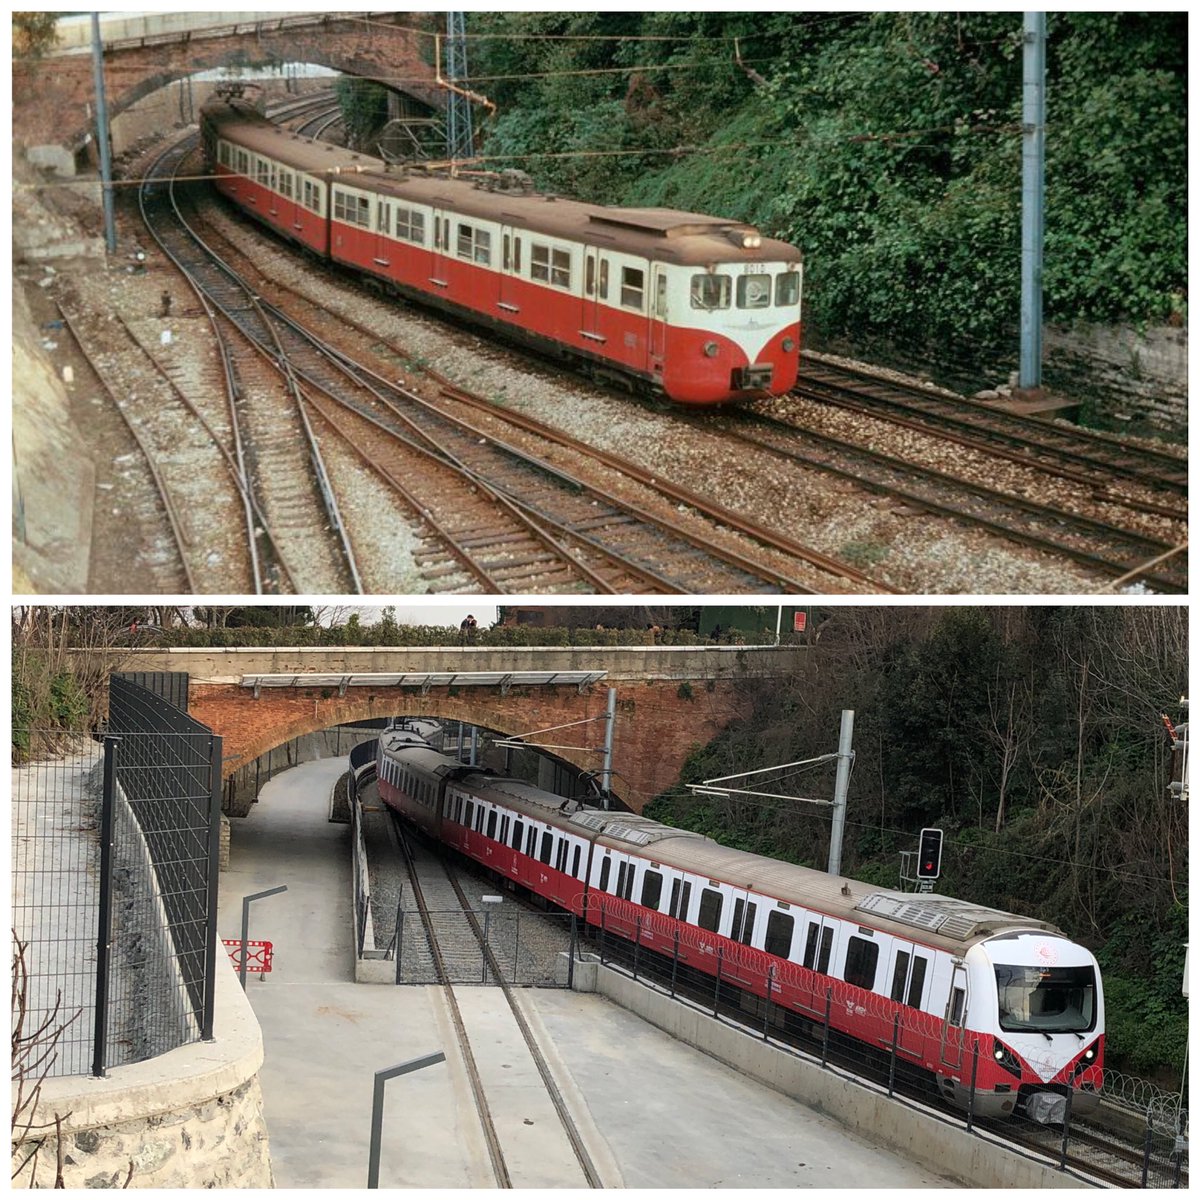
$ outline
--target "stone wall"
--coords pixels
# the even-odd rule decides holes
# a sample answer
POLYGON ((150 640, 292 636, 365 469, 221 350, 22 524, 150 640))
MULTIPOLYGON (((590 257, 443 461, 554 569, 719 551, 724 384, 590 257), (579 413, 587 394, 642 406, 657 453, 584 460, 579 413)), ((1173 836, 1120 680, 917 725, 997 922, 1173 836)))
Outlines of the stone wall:
POLYGON ((261 1030, 234 973, 218 958, 214 1042, 194 1043, 141 1063, 114 1068, 103 1079, 75 1076, 45 1080, 33 1118, 40 1137, 13 1144, 14 1187, 54 1188, 59 1146, 54 1117, 60 1117, 63 1185, 67 1188, 122 1188, 173 1188, 270 1188, 273 1182, 258 1073, 264 1057, 261 1030))
POLYGON ((1187 430, 1187 329, 1163 327, 1140 331, 1127 327, 1081 325, 1068 329, 1050 326, 1045 331, 1045 383, 1050 389, 1081 398, 1085 406, 1107 422, 1138 422, 1184 436, 1187 430))

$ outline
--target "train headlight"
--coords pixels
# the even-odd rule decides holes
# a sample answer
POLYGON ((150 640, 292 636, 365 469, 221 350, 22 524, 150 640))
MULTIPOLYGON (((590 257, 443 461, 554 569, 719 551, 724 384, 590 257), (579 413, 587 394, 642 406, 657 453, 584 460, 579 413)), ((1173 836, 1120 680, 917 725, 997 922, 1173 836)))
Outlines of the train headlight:
POLYGON ((783 340, 782 344, 782 348, 785 353, 791 353, 795 348, 795 340, 789 337, 783 340))
POLYGON ((998 1066, 1019 1080, 1023 1074, 1020 1061, 1012 1050, 997 1038, 994 1043, 994 1057, 998 1066))
POLYGON ((707 357, 714 357, 718 354, 719 350, 718 344, 713 341, 709 341, 704 344, 703 351, 707 357))
POLYGON ((1083 1057, 1088 1060, 1092 1060, 1095 1056, 1095 1047, 1090 1047, 1085 1053, 1083 1057))

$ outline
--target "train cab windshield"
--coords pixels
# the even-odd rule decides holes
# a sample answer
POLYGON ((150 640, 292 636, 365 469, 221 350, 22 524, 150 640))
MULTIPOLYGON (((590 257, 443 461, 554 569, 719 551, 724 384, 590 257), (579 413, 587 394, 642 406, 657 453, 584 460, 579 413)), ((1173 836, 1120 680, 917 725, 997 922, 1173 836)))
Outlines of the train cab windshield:
POLYGON ((740 309, 789 308, 799 304, 800 288, 800 274, 797 270, 765 271, 739 275, 736 279, 736 287, 730 275, 719 273, 694 274, 691 284, 691 306, 695 309, 709 310, 728 309, 736 298, 736 307, 740 309))
POLYGON ((1094 967, 1038 967, 995 964, 998 994, 1000 1029, 1011 1032, 1058 1033, 1080 1033, 1092 1030, 1096 1022, 1096 983, 1094 967))

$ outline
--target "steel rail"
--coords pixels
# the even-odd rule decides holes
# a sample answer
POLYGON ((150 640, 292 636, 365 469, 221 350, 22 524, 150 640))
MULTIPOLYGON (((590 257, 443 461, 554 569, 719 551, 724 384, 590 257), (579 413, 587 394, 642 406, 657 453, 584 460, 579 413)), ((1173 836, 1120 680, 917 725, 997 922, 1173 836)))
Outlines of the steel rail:
POLYGON ((442 987, 468 1076, 497 1185, 503 1188, 513 1188, 511 1178, 495 1126, 463 1018, 418 876, 413 855, 404 830, 398 820, 394 820, 399 845, 407 868, 411 886, 440 983, 442 987))
POLYGON ((188 554, 192 541, 185 529, 171 493, 154 454, 116 397, 78 330, 77 319, 71 316, 61 303, 56 303, 58 310, 84 358, 109 397, 145 460, 167 518, 189 594, 197 594, 197 589, 188 554))

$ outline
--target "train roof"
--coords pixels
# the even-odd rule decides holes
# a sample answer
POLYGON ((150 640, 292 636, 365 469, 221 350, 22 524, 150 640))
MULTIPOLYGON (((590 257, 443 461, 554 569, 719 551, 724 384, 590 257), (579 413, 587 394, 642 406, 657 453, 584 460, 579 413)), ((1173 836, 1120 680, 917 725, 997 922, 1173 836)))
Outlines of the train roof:
POLYGON ((727 218, 662 208, 630 208, 608 207, 525 190, 495 187, 496 174, 482 174, 474 180, 435 175, 403 167, 391 167, 381 159, 316 140, 282 128, 245 107, 211 103, 202 111, 228 140, 305 173, 333 177, 346 186, 514 226, 555 237, 602 246, 648 258, 687 265, 771 263, 800 263, 802 252, 784 241, 762 237, 759 246, 743 247, 742 236, 758 233, 754 226, 727 218))
POLYGON ((466 766, 430 748, 403 745, 405 759, 439 777, 452 774, 472 790, 517 811, 595 840, 597 845, 649 858, 653 861, 795 905, 959 954, 978 942, 1002 933, 1032 931, 1064 936, 1054 924, 943 895, 928 893, 903 893, 725 846, 706 836, 672 827, 639 814, 583 808, 579 803, 545 791, 523 781, 466 766))
MULTIPOLYGON (((864 924, 888 933, 960 953, 973 944, 998 933, 1025 930, 1061 934, 1061 930, 1047 922, 932 893, 903 893, 724 846, 714 841, 652 822, 669 835, 655 838, 652 857, 657 861, 787 902, 816 910, 844 920, 864 924)), ((602 839, 617 848, 631 850, 610 829, 602 839)))

